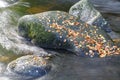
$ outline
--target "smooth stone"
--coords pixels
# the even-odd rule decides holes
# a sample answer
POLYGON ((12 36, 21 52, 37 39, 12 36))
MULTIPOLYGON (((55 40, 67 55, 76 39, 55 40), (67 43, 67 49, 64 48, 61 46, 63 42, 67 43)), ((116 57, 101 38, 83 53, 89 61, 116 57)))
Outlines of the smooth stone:
POLYGON ((23 76, 38 77, 44 76, 45 75, 50 71, 51 67, 52 66, 48 63, 47 59, 45 59, 42 57, 31 55, 26 55, 28 56, 23 56, 9 63, 7 67, 8 72, 16 74, 23 76))
POLYGON ((109 26, 110 26, 107 21, 103 18, 100 12, 94 8, 93 4, 89 3, 91 2, 87 0, 81 0, 78 2, 70 8, 69 13, 77 17, 79 17, 77 18, 91 25, 97 26, 102 28, 104 30, 109 33, 110 31, 111 33, 111 30, 109 26))
POLYGON ((32 15, 27 15, 20 18, 18 24, 18 30, 20 35, 28 39, 28 38, 30 39, 32 43, 36 45, 44 48, 57 49, 63 49, 74 52, 75 53, 81 55, 85 55, 85 53, 91 54, 92 53, 96 53, 96 55, 98 55, 97 53, 98 52, 93 50, 93 52, 89 50, 88 46, 94 47, 98 45, 99 43, 104 45, 101 46, 111 46, 112 44, 111 40, 105 32, 100 27, 92 26, 80 20, 78 20, 78 18, 67 13, 62 11, 47 11, 49 12, 45 12, 32 15))

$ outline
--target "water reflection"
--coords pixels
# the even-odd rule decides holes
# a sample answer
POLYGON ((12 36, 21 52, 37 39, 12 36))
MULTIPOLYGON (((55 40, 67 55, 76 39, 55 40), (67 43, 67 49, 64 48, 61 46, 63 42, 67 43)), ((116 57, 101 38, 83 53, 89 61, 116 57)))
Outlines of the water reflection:
POLYGON ((118 0, 90 0, 94 5, 96 8, 102 12, 107 13, 120 13, 120 1, 118 0))

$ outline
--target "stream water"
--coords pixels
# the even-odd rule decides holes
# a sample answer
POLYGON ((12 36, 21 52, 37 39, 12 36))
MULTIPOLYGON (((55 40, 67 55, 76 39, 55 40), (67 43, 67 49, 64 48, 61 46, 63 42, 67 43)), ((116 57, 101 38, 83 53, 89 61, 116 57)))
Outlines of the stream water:
MULTIPOLYGON (((72 5, 79 0, 63 0, 65 1, 59 0, 33 0, 0 0, 0 80, 97 80, 119 80, 120 78, 120 68, 119 70, 120 64, 120 56, 114 56, 103 58, 95 58, 79 57, 68 52, 61 51, 56 53, 60 55, 58 55, 54 56, 56 57, 52 59, 52 62, 55 66, 47 75, 40 78, 28 78, 26 77, 13 74, 9 74, 6 69, 7 64, 11 61, 19 57, 24 55, 29 54, 45 55, 47 54, 46 50, 43 49, 35 46, 27 42, 25 39, 18 35, 17 30, 17 22, 20 17, 27 14, 32 14, 45 11, 52 10, 61 10, 68 11, 70 6, 72 5)), ((119 21, 120 21, 120 16, 119 18, 120 10, 120 1, 118 0, 91 0, 92 3, 94 3, 94 5, 107 19, 111 18, 111 15, 118 19, 116 20, 119 21)), ((116 25, 118 27, 120 24, 120 23, 113 21, 113 19, 112 19, 108 21, 111 22, 112 25, 116 25)), ((53 51, 52 53, 54 54, 55 52, 53 51)), ((119 31, 116 32, 119 32, 120 30, 119 31)))

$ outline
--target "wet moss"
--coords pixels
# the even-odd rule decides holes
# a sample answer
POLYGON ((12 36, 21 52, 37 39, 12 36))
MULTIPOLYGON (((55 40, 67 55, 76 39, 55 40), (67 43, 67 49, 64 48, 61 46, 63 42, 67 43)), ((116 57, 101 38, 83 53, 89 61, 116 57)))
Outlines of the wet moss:
MULTIPOLYGON (((36 21, 36 22, 29 21, 25 23, 24 24, 24 19, 23 22, 20 22, 19 27, 19 32, 21 36, 28 38, 32 41, 31 42, 39 46, 40 45, 42 47, 44 47, 51 44, 54 40, 55 38, 55 34, 51 33, 52 32, 47 32, 45 29, 45 28, 41 23, 36 21)), ((35 21, 34 19, 33 21, 35 21)))
POLYGON ((29 33, 28 32, 28 37, 31 37, 29 38, 34 39, 35 44, 39 44, 37 43, 41 44, 45 44, 44 43, 48 44, 52 44, 50 43, 55 39, 54 34, 53 34, 50 32, 45 31, 45 29, 42 25, 36 26, 38 25, 34 26, 36 25, 32 26, 34 25, 30 26, 29 33))
POLYGON ((51 8, 55 5, 51 4, 46 4, 48 5, 43 5, 45 6, 41 5, 37 6, 29 8, 28 10, 27 8, 27 12, 33 14, 42 12, 50 10, 50 8, 51 8))

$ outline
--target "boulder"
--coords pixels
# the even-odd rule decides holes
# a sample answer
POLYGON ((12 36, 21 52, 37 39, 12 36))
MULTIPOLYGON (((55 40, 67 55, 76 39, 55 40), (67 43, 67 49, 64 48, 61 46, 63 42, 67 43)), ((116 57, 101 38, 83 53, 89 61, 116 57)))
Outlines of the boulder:
POLYGON ((65 12, 59 11, 47 11, 49 12, 38 13, 40 14, 28 15, 24 16, 21 18, 19 20, 18 26, 19 34, 27 39, 32 43, 40 47, 46 48, 57 49, 63 49, 71 51, 78 54, 92 54, 95 52, 100 52, 99 49, 101 50, 101 48, 105 48, 105 46, 111 46, 112 44, 111 40, 110 39, 106 33, 99 27, 93 26, 83 22, 84 21, 78 20, 78 18, 69 14, 65 12), (88 51, 92 49, 94 51, 88 51))
POLYGON ((70 14, 75 15, 73 16, 79 17, 77 18, 91 25, 97 26, 100 27, 107 32, 111 32, 111 29, 109 28, 110 26, 107 22, 102 16, 99 11, 95 9, 93 5, 91 4, 89 0, 81 0, 78 2, 70 8, 69 13, 70 14))
POLYGON ((31 55, 26 55, 28 56, 23 56, 9 63, 7 67, 8 72, 16 74, 23 76, 38 77, 40 77, 46 74, 50 71, 51 67, 52 66, 48 63, 47 59, 46 59, 42 57, 31 55))

